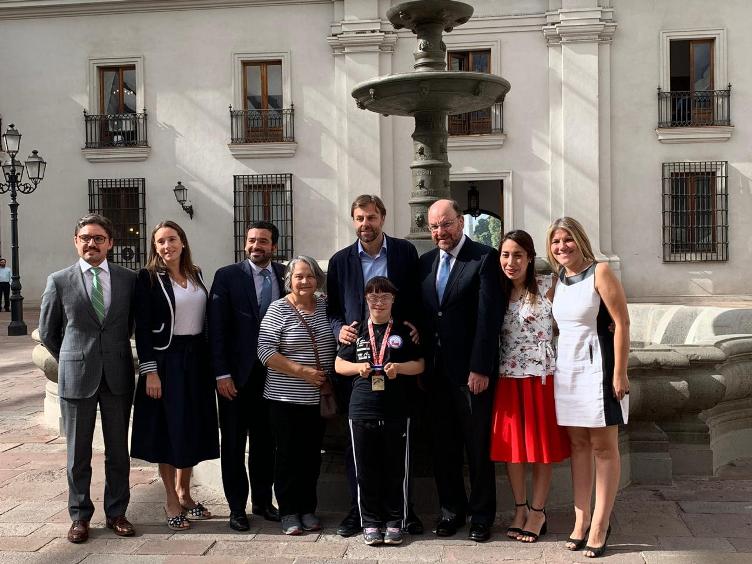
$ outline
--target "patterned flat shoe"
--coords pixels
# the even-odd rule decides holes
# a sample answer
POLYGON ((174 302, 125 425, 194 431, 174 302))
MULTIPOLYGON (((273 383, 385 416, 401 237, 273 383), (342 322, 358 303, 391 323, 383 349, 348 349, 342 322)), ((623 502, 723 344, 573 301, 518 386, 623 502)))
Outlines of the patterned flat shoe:
POLYGON ((191 521, 204 520, 210 519, 212 516, 211 512, 206 509, 201 503, 197 502, 194 507, 191 508, 181 505, 184 514, 187 519, 191 521))
POLYGON ((175 516, 171 517, 167 514, 167 510, 165 508, 166 525, 167 523, 168 528, 174 531, 184 531, 190 529, 191 527, 190 523, 186 517, 182 513, 175 516))

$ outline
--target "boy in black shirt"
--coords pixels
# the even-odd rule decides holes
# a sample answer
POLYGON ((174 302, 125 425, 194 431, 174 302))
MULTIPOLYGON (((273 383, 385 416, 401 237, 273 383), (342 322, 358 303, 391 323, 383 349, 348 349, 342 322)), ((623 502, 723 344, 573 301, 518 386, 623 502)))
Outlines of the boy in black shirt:
POLYGON ((366 544, 399 544, 403 541, 401 529, 407 514, 407 477, 410 425, 408 397, 403 378, 420 374, 424 369, 424 362, 419 349, 410 338, 409 329, 399 320, 391 320, 391 309, 398 289, 385 277, 376 276, 365 285, 365 296, 369 311, 369 321, 361 326, 355 343, 340 348, 335 364, 336 372, 344 376, 355 376, 349 408, 350 430, 354 453, 364 540, 366 544), (379 528, 385 525, 386 531, 383 537, 379 528))

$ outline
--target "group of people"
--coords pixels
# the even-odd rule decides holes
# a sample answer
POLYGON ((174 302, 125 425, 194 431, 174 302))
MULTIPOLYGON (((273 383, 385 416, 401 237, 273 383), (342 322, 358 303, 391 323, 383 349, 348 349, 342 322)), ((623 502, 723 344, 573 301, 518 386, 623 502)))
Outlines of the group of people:
POLYGON ((152 230, 148 263, 138 274, 106 261, 113 244, 113 225, 104 217, 91 213, 77 222, 74 239, 80 261, 50 276, 42 299, 40 338, 59 363, 59 394, 67 444, 71 543, 86 541, 94 508, 90 496, 92 437, 99 406, 106 452, 104 505, 108 527, 124 537, 135 533, 125 515, 129 497, 128 422, 134 404, 130 456, 158 464, 165 491, 165 522, 170 529, 183 530, 212 514, 190 494, 191 469, 201 461, 220 457, 223 486, 230 511, 229 526, 241 532, 250 528, 246 507, 250 493, 253 514, 280 523, 287 536, 320 529, 316 493, 325 421, 337 409, 350 424, 345 464, 351 499, 350 510, 337 530, 342 537, 362 533, 366 545, 403 543, 403 533, 421 534, 424 526, 411 506, 411 438, 415 417, 424 416, 430 433, 440 513, 433 533, 452 537, 469 520, 468 539, 487 541, 496 515, 495 462, 505 462, 516 506, 507 535, 523 542, 535 542, 547 529, 545 508, 554 464, 571 457, 575 520, 566 548, 597 558, 605 551, 619 478, 618 425, 627 423, 629 322, 624 291, 607 263, 598 263, 582 226, 572 218, 560 218, 549 227, 545 247, 554 275, 536 275, 533 239, 520 229, 504 234, 497 250, 464 235, 463 213, 455 201, 439 200, 428 209, 428 226, 435 248, 419 257, 412 243, 383 233, 386 209, 378 195, 356 197, 350 211, 357 240, 330 258, 326 276, 315 260, 301 254, 284 266, 272 260, 280 234, 274 224, 259 220, 248 225, 244 261, 217 270, 210 289, 192 258, 185 231, 173 221, 163 221, 152 230), (129 339, 135 324, 139 376, 135 389, 129 339), (532 492, 526 493, 525 465, 532 465, 532 492), (465 456, 469 472, 469 492, 464 481, 465 456))

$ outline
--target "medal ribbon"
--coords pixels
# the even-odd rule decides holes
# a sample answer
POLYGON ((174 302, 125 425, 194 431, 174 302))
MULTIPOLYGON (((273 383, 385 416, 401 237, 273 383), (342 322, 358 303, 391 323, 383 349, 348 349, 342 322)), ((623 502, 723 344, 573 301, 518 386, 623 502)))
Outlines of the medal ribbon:
POLYGON ((381 365, 383 370, 383 362, 393 322, 391 318, 389 321, 387 327, 383 336, 380 351, 380 352, 377 356, 377 350, 372 320, 369 317, 368 324, 369 335, 373 364, 376 365, 381 365))

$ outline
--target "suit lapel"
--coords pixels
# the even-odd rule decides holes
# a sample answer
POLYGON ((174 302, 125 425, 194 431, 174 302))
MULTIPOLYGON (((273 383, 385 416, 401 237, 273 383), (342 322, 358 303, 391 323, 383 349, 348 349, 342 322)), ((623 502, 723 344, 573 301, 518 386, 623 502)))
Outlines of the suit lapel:
POLYGON ((241 268, 245 275, 245 278, 243 282, 251 307, 258 319, 260 315, 257 295, 256 297, 255 282, 253 276, 253 272, 249 262, 247 259, 242 261, 241 268))
POLYGON ((121 291, 121 280, 116 270, 113 265, 109 265, 110 285, 110 304, 102 321, 102 325, 105 325, 113 313, 117 303, 116 296, 119 296, 121 291))
POLYGON ((461 250, 456 258, 448 279, 443 298, 442 303, 446 303, 450 296, 454 287, 461 276, 466 264, 466 257, 469 252, 469 246, 472 242, 468 237, 463 245, 461 250))
POLYGON ((353 291, 358 304, 363 304, 364 311, 359 312, 361 315, 365 315, 365 305, 364 288, 365 284, 363 276, 363 270, 359 255, 358 244, 358 240, 350 247, 350 251, 348 255, 348 268, 347 272, 353 273, 354 277, 354 285, 351 285, 348 291, 353 291))
POLYGON ((79 299, 95 323, 99 324, 100 323, 90 299, 86 287, 84 279, 85 274, 81 270, 79 263, 77 263, 71 267, 70 277, 71 285, 79 295, 79 299))
POLYGON ((284 297, 287 293, 284 287, 284 282, 285 268, 282 264, 275 262, 271 262, 272 268, 276 276, 279 290, 280 297, 284 297))
POLYGON ((424 289, 424 296, 429 296, 432 310, 439 310, 438 294, 436 284, 437 271, 440 253, 437 248, 429 252, 434 254, 429 278, 424 281, 424 285, 429 285, 429 288, 424 289))

